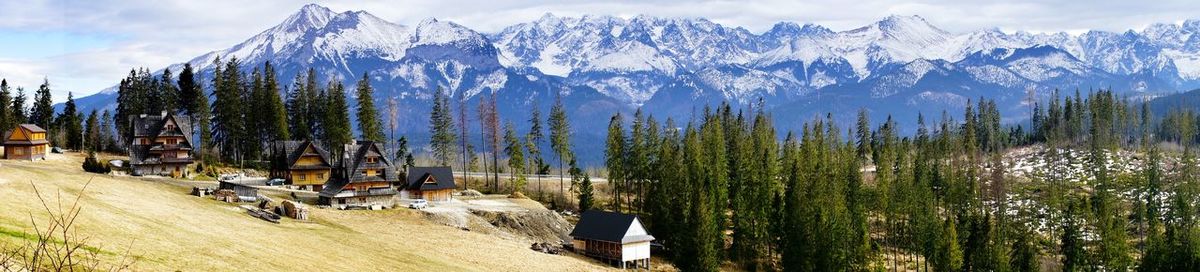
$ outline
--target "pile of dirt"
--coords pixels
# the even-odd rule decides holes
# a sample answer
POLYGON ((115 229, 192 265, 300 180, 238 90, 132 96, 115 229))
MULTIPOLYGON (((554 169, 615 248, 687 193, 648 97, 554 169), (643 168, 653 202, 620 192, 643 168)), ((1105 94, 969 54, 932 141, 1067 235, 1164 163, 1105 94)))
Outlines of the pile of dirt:
POLYGON ((555 244, 560 244, 570 239, 569 234, 572 228, 568 222, 555 212, 548 210, 506 211, 497 211, 474 209, 470 209, 470 213, 481 218, 499 230, 515 235, 518 235, 536 242, 555 244))
POLYGON ((469 190, 464 190, 460 192, 461 196, 468 197, 480 197, 484 195, 480 192, 476 190, 472 189, 467 189, 469 190))

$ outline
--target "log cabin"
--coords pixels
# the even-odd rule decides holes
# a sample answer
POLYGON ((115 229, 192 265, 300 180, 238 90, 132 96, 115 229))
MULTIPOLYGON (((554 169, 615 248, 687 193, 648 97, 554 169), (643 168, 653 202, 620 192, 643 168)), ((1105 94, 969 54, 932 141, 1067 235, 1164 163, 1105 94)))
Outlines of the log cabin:
POLYGON ((591 210, 583 213, 578 223, 570 234, 573 238, 572 244, 576 252, 588 256, 611 262, 619 262, 622 269, 631 265, 635 268, 641 267, 650 268, 650 244, 655 238, 647 233, 637 216, 633 215, 603 211, 591 210))
POLYGON ((340 209, 356 207, 362 207, 366 208, 378 206, 389 208, 394 204, 393 199, 397 193, 391 184, 399 182, 399 176, 391 161, 384 154, 382 144, 369 141, 357 141, 343 146, 342 156, 333 171, 333 175, 324 185, 318 196, 318 205, 327 205, 340 209))
POLYGON ((309 140, 302 141, 274 141, 272 148, 270 173, 272 178, 283 178, 287 184, 299 187, 303 190, 321 191, 323 185, 330 179, 333 166, 329 153, 314 142, 309 140))
POLYGON ((453 190, 457 187, 450 167, 409 167, 407 173, 406 180, 403 189, 400 193, 402 198, 407 199, 424 199, 431 202, 438 201, 440 202, 452 200, 452 196, 453 190))
POLYGON ((191 122, 188 116, 169 114, 164 111, 159 115, 149 115, 145 114, 129 116, 132 130, 129 148, 130 165, 133 175, 155 175, 177 177, 186 177, 189 173, 188 166, 194 162, 191 153, 193 149, 191 122))
POLYGON ((47 131, 34 124, 20 124, 10 131, 5 133, 3 145, 5 151, 3 158, 13 160, 33 160, 44 159, 49 149, 49 143, 46 139, 47 131))

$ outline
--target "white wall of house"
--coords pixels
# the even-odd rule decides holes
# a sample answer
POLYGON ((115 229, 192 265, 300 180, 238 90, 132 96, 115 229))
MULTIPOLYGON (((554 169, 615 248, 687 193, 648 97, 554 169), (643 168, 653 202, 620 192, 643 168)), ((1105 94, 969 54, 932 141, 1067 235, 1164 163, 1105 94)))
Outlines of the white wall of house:
POLYGON ((637 260, 646 259, 650 258, 650 242, 647 241, 643 242, 639 242, 624 244, 622 247, 622 261, 632 261, 637 260))

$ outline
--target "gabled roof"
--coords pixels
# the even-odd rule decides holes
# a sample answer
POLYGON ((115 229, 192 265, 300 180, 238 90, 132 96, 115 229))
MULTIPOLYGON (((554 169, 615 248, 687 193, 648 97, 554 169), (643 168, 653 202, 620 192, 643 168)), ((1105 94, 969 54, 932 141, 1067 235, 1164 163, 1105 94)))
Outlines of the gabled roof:
POLYGON ((636 216, 632 215, 612 212, 593 210, 589 210, 582 214, 578 223, 570 235, 576 238, 594 240, 618 243, 627 243, 649 241, 656 239, 647 233, 636 216))
POLYGON ((283 148, 282 152, 286 155, 286 168, 293 168, 298 160, 305 155, 310 146, 315 152, 316 155, 325 163, 324 167, 332 167, 334 163, 330 160, 330 156, 328 152, 310 140, 305 140, 301 141, 281 141, 281 148, 283 148))
POLYGON ((32 136, 30 133, 45 133, 47 131, 34 124, 21 124, 9 131, 3 132, 3 138, 0 138, 4 145, 27 145, 44 144, 49 143, 47 139, 29 140, 32 136), (23 133, 27 139, 25 140, 9 140, 18 130, 24 130, 29 132, 27 133, 23 133))
POLYGON ((34 124, 20 124, 19 126, 31 132, 36 133, 43 133, 47 132, 46 130, 34 124))
POLYGON ((192 130, 190 126, 190 119, 186 116, 170 114, 162 115, 130 115, 134 137, 145 137, 156 138, 161 135, 172 132, 181 134, 185 139, 186 144, 190 147, 193 143, 192 134, 192 130), (175 131, 163 131, 167 120, 172 120, 176 125, 175 131))
POLYGON ((383 146, 379 143, 368 141, 357 141, 359 142, 345 145, 346 152, 353 155, 341 161, 346 176, 351 183, 356 182, 375 182, 379 181, 396 182, 399 180, 396 170, 386 156, 382 155, 383 146), (361 175, 362 171, 369 168, 380 168, 384 169, 382 177, 361 175), (379 160, 374 163, 367 163, 366 159, 368 155, 374 155, 379 156, 379 160))
POLYGON ((452 173, 451 167, 409 167, 407 176, 406 189, 411 190, 429 190, 452 189, 457 187, 452 173), (433 183, 428 183, 425 181, 433 181, 433 183))
POLYGON ((343 189, 348 183, 346 180, 337 178, 332 178, 327 180, 325 184, 322 186, 322 190, 319 192, 319 196, 332 197, 336 195, 343 190, 343 189))

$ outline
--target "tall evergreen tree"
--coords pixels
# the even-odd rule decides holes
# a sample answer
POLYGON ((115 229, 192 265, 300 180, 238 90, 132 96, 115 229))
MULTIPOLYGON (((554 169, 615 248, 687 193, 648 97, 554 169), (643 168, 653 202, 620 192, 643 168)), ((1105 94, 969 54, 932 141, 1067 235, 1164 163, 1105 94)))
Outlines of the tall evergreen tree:
MULTIPOLYGON (((380 117, 374 103, 373 95, 374 91, 370 84, 369 75, 365 72, 357 84, 357 113, 359 128, 361 133, 360 137, 367 140, 379 142, 383 142, 385 137, 380 117)), ((444 112, 447 119, 451 116, 448 110, 444 112)), ((442 165, 449 165, 448 160, 442 165)), ((442 104, 448 102, 447 98, 442 104)), ((451 121, 450 126, 453 126, 451 121)))
POLYGON ((352 132, 350 126, 349 109, 347 103, 344 87, 340 82, 331 81, 326 94, 321 101, 325 101, 322 112, 324 115, 322 123, 323 127, 323 134, 325 143, 340 156, 341 148, 353 140, 352 132))
POLYGON ((59 133, 65 134, 67 140, 65 145, 69 148, 79 150, 83 150, 83 129, 80 118, 78 116, 78 110, 73 98, 73 94, 69 92, 68 95, 68 100, 64 103, 63 112, 58 116, 57 121, 59 129, 59 133))
POLYGON ((268 142, 279 140, 287 140, 291 138, 288 127, 288 115, 280 94, 280 88, 276 71, 269 61, 264 64, 263 72, 264 76, 264 83, 258 99, 263 106, 262 111, 262 115, 260 127, 263 131, 264 139, 268 142))
POLYGON ((621 199, 620 197, 621 185, 626 176, 625 168, 626 152, 626 137, 623 131, 622 118, 619 112, 610 118, 606 143, 605 155, 606 161, 605 165, 608 170, 608 180, 613 189, 613 195, 611 199, 612 211, 621 212, 621 199))
POLYGON ((547 123, 549 125, 551 146, 558 158, 559 163, 560 185, 560 189, 559 196, 565 196, 563 183, 564 173, 564 163, 574 157, 570 141, 570 125, 568 121, 565 106, 562 101, 561 92, 556 92, 556 96, 554 104, 551 109, 547 123))
POLYGON ((29 122, 51 131, 53 128, 52 124, 54 120, 54 112, 50 89, 50 85, 48 80, 44 80, 44 83, 40 85, 34 96, 34 100, 29 117, 29 122))
POLYGON ((523 148, 523 144, 517 134, 516 130, 511 122, 505 124, 505 134, 504 138, 505 144, 505 152, 508 157, 508 164, 510 175, 510 189, 513 194, 523 191, 525 186, 526 180, 524 168, 525 168, 525 161, 523 148))
POLYGON ((6 79, 0 79, 0 132, 6 131, 10 131, 16 126, 13 114, 15 114, 12 103, 13 97, 9 86, 6 79))
POLYGON ((16 95, 13 97, 11 110, 12 114, 12 123, 17 124, 28 123, 29 121, 28 113, 25 106, 26 96, 23 87, 16 87, 16 95))
POLYGON ((430 143, 435 160, 440 166, 450 166, 455 156, 456 133, 454 131, 454 124, 448 98, 443 91, 440 85, 435 91, 433 99, 433 106, 431 110, 430 121, 430 130, 432 133, 430 143))
POLYGON ((536 180, 538 189, 538 199, 541 200, 543 192, 541 178, 543 166, 545 165, 543 157, 541 155, 541 148, 544 137, 543 129, 540 118, 540 112, 536 106, 531 109, 531 116, 529 120, 530 124, 530 129, 525 138, 526 144, 526 148, 528 151, 528 157, 530 161, 532 173, 536 176, 536 180))
POLYGON ((88 115, 84 131, 84 150, 91 152, 98 152, 102 146, 99 135, 100 131, 99 123, 97 115, 97 112, 94 108, 88 115))

